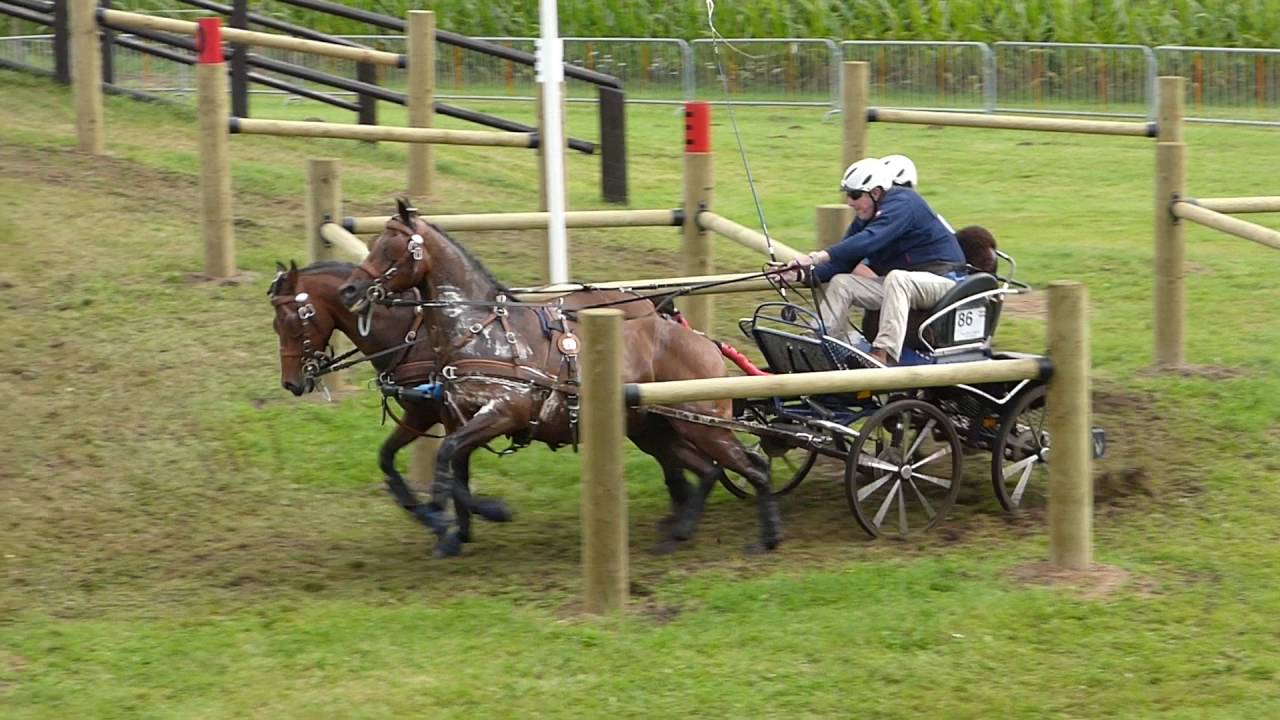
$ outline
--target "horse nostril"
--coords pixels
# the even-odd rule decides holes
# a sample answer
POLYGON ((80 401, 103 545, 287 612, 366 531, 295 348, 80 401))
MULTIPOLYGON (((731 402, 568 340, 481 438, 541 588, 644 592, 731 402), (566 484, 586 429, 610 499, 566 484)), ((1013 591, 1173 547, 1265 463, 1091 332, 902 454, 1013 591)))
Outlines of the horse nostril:
POLYGON ((303 390, 300 386, 288 381, 282 381, 282 387, 297 397, 303 395, 303 390))
POLYGON ((357 293, 356 289, 353 285, 348 283, 341 286, 338 290, 339 298, 345 303, 353 299, 357 293))

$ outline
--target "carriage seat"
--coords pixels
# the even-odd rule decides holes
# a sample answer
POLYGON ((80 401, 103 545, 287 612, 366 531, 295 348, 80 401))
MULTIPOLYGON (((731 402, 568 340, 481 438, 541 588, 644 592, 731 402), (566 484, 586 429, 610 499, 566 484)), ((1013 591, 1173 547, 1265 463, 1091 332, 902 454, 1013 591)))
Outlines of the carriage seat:
MULTIPOLYGON (((926 310, 911 309, 908 319, 908 325, 904 346, 917 352, 941 356, 951 354, 949 349, 971 348, 978 346, 988 346, 997 326, 1003 302, 1003 294, 988 295, 966 303, 962 301, 966 298, 1001 289, 1001 283, 995 276, 985 273, 973 273, 960 280, 932 307, 926 310), (922 329, 924 321, 952 305, 956 306, 922 329), (930 345, 935 351, 930 353, 930 345)), ((874 338, 878 331, 879 311, 865 311, 863 318, 863 332, 869 338, 874 338)))
POLYGON ((755 326, 751 332, 770 370, 776 373, 789 373, 852 369, 882 366, 868 355, 869 348, 863 349, 852 347, 830 336, 817 337, 800 335, 765 326, 755 326))

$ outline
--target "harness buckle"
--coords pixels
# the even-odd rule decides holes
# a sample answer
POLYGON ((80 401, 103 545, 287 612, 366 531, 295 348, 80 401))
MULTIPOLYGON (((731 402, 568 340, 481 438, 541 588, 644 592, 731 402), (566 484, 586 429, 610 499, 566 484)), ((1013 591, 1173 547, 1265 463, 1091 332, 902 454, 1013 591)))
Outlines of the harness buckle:
POLYGON ((441 369, 441 376, 449 380, 457 380, 457 368, 452 365, 448 365, 441 369))
POLYGON ((514 332, 508 331, 506 334, 506 339, 509 344, 513 345, 517 344, 517 340, 516 336, 514 332))
POLYGON ((472 324, 468 329, 469 333, 479 335, 483 330, 483 325, 479 322, 472 324))
POLYGON ((299 308, 298 313, 299 318, 303 320, 307 320, 315 316, 316 312, 313 306, 308 303, 308 304, 303 305, 299 308))
POLYGON ((410 330, 405 336, 404 341, 407 343, 412 343, 416 340, 417 336, 417 332, 414 330, 410 330))

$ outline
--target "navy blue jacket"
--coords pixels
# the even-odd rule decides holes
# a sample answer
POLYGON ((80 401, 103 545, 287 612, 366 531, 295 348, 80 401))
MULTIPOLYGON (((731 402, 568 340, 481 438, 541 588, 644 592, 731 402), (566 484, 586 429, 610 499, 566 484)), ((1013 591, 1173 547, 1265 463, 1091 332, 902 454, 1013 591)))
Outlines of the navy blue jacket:
POLYGON ((882 276, 895 269, 915 269, 928 263, 945 262, 963 266, 965 258, 955 236, 940 220, 920 195, 910 188, 896 187, 886 193, 880 202, 877 213, 869 222, 855 218, 841 241, 826 249, 831 260, 816 267, 817 278, 825 283, 835 274, 851 272, 864 258, 874 271, 882 276))

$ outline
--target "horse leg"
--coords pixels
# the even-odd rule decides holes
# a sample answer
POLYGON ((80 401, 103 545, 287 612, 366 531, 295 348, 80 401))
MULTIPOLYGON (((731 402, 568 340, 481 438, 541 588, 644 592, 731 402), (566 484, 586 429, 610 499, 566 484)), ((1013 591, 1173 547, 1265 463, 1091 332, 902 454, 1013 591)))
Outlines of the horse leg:
POLYGON ((684 468, 678 463, 664 443, 670 440, 669 425, 664 433, 655 427, 656 419, 654 424, 647 425, 644 429, 629 434, 629 438, 643 452, 653 457, 661 467, 671 503, 671 513, 657 523, 660 530, 668 528, 676 522, 678 516, 689 497, 691 488, 684 475, 684 468))
POLYGON ((395 459, 400 450, 420 436, 411 428, 430 428, 438 422, 438 415, 434 407, 412 402, 406 404, 403 424, 398 424, 379 450, 379 464, 384 474, 384 479, 388 489, 400 505, 420 522, 430 529, 432 525, 427 516, 427 508, 411 489, 396 468, 395 459))
POLYGON ((475 496, 470 495, 469 461, 471 450, 455 452, 451 465, 456 485, 453 496, 458 527, 458 539, 464 543, 471 542, 472 538, 470 521, 472 513, 492 522, 509 522, 514 515, 500 499, 475 496))
MULTIPOLYGON (((456 498, 455 509, 478 510, 482 507, 472 502, 469 491, 469 456, 472 451, 492 439, 518 430, 519 423, 504 411, 503 404, 495 402, 488 405, 462 426, 447 436, 437 451, 431 501, 425 505, 425 519, 439 539, 434 554, 439 557, 456 555, 461 552, 461 538, 445 514, 446 498, 452 496, 456 498), (461 469, 465 480, 458 482, 456 476, 461 469)), ((499 520, 510 519, 510 513, 500 501, 487 501, 482 504, 486 518, 499 520)))
POLYGON ((776 500, 771 491, 770 464, 764 457, 748 451, 731 431, 721 428, 672 420, 672 425, 683 438, 723 468, 735 471, 744 477, 753 487, 757 500, 761 529, 761 541, 756 549, 768 551, 775 549, 781 541, 780 518, 776 500))

